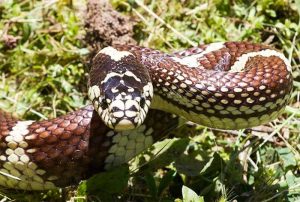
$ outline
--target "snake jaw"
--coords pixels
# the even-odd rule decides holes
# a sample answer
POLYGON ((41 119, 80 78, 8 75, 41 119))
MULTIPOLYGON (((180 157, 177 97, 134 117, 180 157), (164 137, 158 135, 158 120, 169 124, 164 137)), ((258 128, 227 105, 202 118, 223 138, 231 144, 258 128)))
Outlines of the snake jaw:
POLYGON ((115 100, 111 103, 110 104, 108 108, 108 112, 107 116, 109 116, 108 120, 109 126, 115 130, 119 131, 124 130, 128 130, 133 129, 139 126, 144 120, 145 119, 140 119, 143 117, 139 117, 140 106, 137 100, 133 100, 129 99, 130 100, 122 99, 118 99, 116 100, 115 100))
POLYGON ((108 111, 109 116, 108 125, 111 128, 118 131, 126 130, 130 130, 138 127, 145 121, 146 115, 148 112, 153 95, 153 87, 151 83, 148 83, 143 89, 141 93, 135 97, 133 97, 134 93, 130 95, 122 95, 122 93, 118 96, 109 104, 108 111))

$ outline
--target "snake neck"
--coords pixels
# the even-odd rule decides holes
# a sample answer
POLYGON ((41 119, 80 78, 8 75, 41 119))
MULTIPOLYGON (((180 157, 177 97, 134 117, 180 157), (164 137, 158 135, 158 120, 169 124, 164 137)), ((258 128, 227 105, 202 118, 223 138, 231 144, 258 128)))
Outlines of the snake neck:
POLYGON ((143 56, 142 58, 149 69, 154 88, 154 97, 152 103, 151 108, 163 110, 181 116, 190 121, 213 128, 228 129, 236 129, 247 128, 263 124, 275 119, 282 113, 290 98, 292 87, 292 81, 291 68, 289 63, 282 53, 263 45, 253 44, 245 42, 229 42, 227 43, 220 43, 193 48, 184 52, 180 52, 173 54, 161 54, 157 52, 150 57, 143 56))

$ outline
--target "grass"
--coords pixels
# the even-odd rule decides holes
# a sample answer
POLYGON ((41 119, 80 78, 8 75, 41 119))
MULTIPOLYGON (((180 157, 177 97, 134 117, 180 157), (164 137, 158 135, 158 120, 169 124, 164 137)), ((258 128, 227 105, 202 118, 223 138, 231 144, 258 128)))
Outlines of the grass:
MULTIPOLYGON (((178 1, 174 0, 111 0, 115 9, 138 20, 135 29, 135 38, 141 45, 167 51, 177 50, 203 43, 244 40, 269 44, 281 50, 290 60, 293 68, 294 88, 289 106, 281 117, 265 126, 251 130, 231 131, 214 131, 201 126, 194 127, 184 126, 175 132, 180 138, 171 138, 155 144, 152 148, 132 161, 129 169, 125 166, 106 173, 101 173, 91 180, 85 181, 71 191, 62 190, 37 193, 18 191, 1 190, 3 201, 48 201, 62 200, 85 201, 87 197, 92 201, 128 200, 135 201, 253 201, 300 201, 299 150, 300 118, 300 60, 300 39, 299 35, 300 25, 300 1, 280 0, 243 1, 217 0, 178 1), (94 184, 94 190, 87 190, 87 184, 94 184), (103 184, 107 185, 103 191, 103 184)), ((10 43, 0 42, 0 70, 1 74, 0 93, 0 108, 12 112, 25 119, 43 119, 55 117, 85 105, 87 101, 86 93, 87 69, 85 61, 88 52, 82 40, 84 35, 82 23, 77 15, 77 8, 67 1, 5 1, 0 4, 0 37, 12 37, 10 43)))

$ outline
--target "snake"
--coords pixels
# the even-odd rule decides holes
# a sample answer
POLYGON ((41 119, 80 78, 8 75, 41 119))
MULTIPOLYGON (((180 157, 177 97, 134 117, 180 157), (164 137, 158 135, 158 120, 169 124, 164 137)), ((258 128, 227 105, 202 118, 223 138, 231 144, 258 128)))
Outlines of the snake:
POLYGON ((88 94, 91 104, 62 116, 53 119, 39 121, 21 120, 4 111, 0 111, 0 185, 9 188, 27 190, 45 190, 72 185, 97 173, 111 169, 127 162, 153 144, 165 137, 178 126, 181 120, 189 121, 212 128, 232 130, 254 127, 271 121, 280 115, 289 101, 292 89, 292 69, 288 60, 281 52, 267 45, 244 42, 217 42, 170 53, 135 45, 118 45, 100 50, 92 59, 90 72, 88 94))

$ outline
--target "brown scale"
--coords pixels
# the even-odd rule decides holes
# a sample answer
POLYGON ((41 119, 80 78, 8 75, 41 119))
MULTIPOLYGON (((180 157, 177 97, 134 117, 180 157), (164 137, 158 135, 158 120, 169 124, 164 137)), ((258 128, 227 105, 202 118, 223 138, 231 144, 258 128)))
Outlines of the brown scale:
MULTIPOLYGON (((25 141, 29 144, 26 150, 26 155, 30 157, 30 162, 34 162, 38 167, 38 169, 42 169, 47 172, 43 176, 44 181, 51 176, 58 178, 52 182, 57 186, 62 187, 77 183, 81 180, 85 179, 98 172, 103 171, 106 157, 107 157, 109 148, 112 146, 112 138, 105 135, 111 130, 105 126, 91 105, 78 110, 51 120, 33 122, 28 128, 29 132, 25 137, 25 141)), ((177 126, 177 119, 167 113, 155 110, 150 110, 149 115, 145 122, 146 126, 155 129, 152 135, 154 141, 157 141, 167 134, 171 130, 177 126)), ((3 156, 8 147, 5 143, 4 139, 16 124, 18 120, 13 118, 10 114, 0 111, 0 133, 1 143, 0 152, 3 156)))
MULTIPOLYGON (((167 97, 167 92, 163 91, 162 87, 167 88, 169 92, 176 91, 163 84, 167 81, 180 89, 180 84, 185 81, 174 83, 178 75, 184 76, 184 80, 190 79, 193 83, 183 90, 183 93, 177 92, 180 96, 185 96, 185 94, 191 91, 191 88, 198 89, 194 86, 200 81, 205 85, 205 89, 200 89, 187 99, 196 99, 197 95, 203 96, 204 100, 200 101, 200 105, 207 102, 212 105, 212 110, 214 105, 219 105, 225 108, 230 107, 235 107, 238 111, 242 105, 250 108, 256 105, 265 106, 269 101, 274 103, 279 99, 283 99, 291 91, 292 85, 292 79, 291 72, 288 72, 285 63, 279 57, 273 56, 268 57, 256 56, 248 60, 244 68, 241 72, 228 72, 233 64, 244 54, 265 50, 275 50, 265 45, 256 44, 245 42, 225 42, 223 48, 203 55, 198 61, 201 65, 196 68, 191 68, 174 61, 173 56, 181 58, 203 52, 210 45, 202 45, 172 54, 159 53, 151 49, 147 49, 144 53, 144 48, 140 47, 131 48, 124 46, 119 48, 126 50, 140 56, 142 62, 149 70, 155 89, 153 90, 161 96, 166 101, 188 112, 191 111, 209 116, 213 116, 221 118, 230 118, 234 119, 238 118, 259 117, 265 114, 270 114, 275 111, 278 111, 286 105, 286 101, 267 111, 257 112, 250 114, 241 113, 237 115, 231 114, 220 114, 218 110, 213 114, 208 113, 207 110, 199 111, 187 107, 167 97), (209 85, 215 87, 217 91, 212 91, 208 90, 209 85), (229 92, 222 92, 220 87, 227 87, 229 92), (241 88, 243 92, 235 92, 234 88, 241 88), (209 98, 216 99, 215 103, 208 102, 209 98), (207 91, 209 95, 202 95, 201 90, 207 91), (263 90, 258 89, 262 84, 267 88, 263 90), (234 100, 242 100, 239 104, 234 103, 234 100), (258 99, 265 96, 266 100, 261 101, 258 99), (243 94, 249 93, 248 97, 242 97, 243 94), (276 94, 276 98, 271 98, 271 94, 276 94), (169 75, 169 72, 177 73, 173 75, 169 75), (220 100, 228 100, 226 104, 220 100), (168 71, 162 73, 163 68, 168 71), (222 94, 216 97, 215 93, 222 94), (156 88, 157 84, 159 84, 160 88, 156 88), (159 80, 164 80, 160 84, 159 80), (254 89, 248 91, 247 88, 254 89), (278 93, 283 90, 283 94, 278 93), (279 83, 280 79, 284 81, 279 83), (233 99, 231 93, 235 96, 233 99), (165 79, 169 76, 169 80, 165 79)), ((177 113, 175 110, 171 112, 177 113)))
POLYGON ((9 133, 12 129, 13 126, 17 123, 17 119, 14 118, 11 114, 0 110, 0 129, 1 127, 0 134, 0 155, 4 154, 7 147, 7 145, 5 143, 5 137, 10 134, 9 133))

